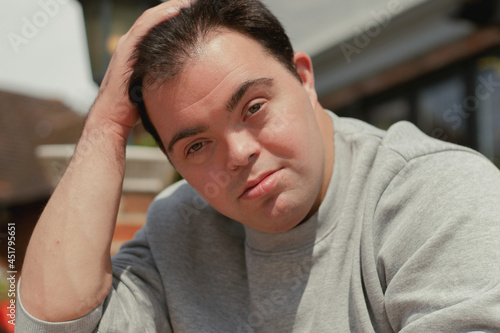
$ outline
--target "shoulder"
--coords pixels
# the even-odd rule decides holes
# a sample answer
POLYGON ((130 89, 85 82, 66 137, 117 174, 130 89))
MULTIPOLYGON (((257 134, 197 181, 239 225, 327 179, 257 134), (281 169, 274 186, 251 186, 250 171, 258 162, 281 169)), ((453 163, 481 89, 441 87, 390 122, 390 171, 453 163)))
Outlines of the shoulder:
MULTIPOLYGON (((384 188, 388 189, 391 183, 395 183, 402 178, 410 178, 423 183, 427 182, 446 181, 459 182, 463 185, 467 185, 473 179, 481 176, 484 182, 485 174, 490 178, 498 178, 499 170, 485 157, 476 151, 469 148, 433 138, 423 133, 414 124, 404 121, 398 122, 385 131, 357 119, 339 117, 331 113, 335 130, 335 148, 347 147, 348 151, 355 155, 361 155, 361 159, 370 169, 367 180, 384 188)), ((383 194, 379 187, 377 193, 383 194)))
POLYGON ((445 178, 463 177, 468 173, 480 174, 480 170, 486 169, 495 174, 498 170, 489 160, 479 153, 469 148, 446 142, 431 137, 421 132, 414 124, 404 121, 399 122, 384 131, 362 121, 350 118, 342 118, 332 114, 335 131, 335 148, 357 157, 352 161, 361 163, 370 170, 367 174, 369 183, 376 187, 375 191, 381 194, 384 188, 388 187, 390 183, 404 175, 407 177, 412 176, 419 181, 424 182, 435 181, 436 177, 445 178))
POLYGON ((452 233, 477 228, 482 224, 482 231, 491 228, 498 228, 500 217, 500 171, 485 157, 472 149, 441 141, 427 136, 410 123, 400 122, 389 128, 380 142, 371 170, 368 184, 373 204, 372 216, 375 245, 375 249, 394 248, 415 250, 434 235, 448 229, 452 233))
MULTIPOLYGON (((375 209, 373 213, 375 250, 384 261, 388 281, 411 257, 418 258, 417 262, 425 262, 433 258, 432 251, 438 249, 444 253, 447 246, 451 249, 447 253, 459 253, 470 250, 466 247, 475 242, 491 245, 500 229, 500 171, 486 158, 473 150, 433 139, 405 124, 398 124, 395 129, 389 130, 381 146, 380 164, 390 168, 384 160, 389 156, 399 156, 399 161, 385 184, 379 193, 375 209)), ((452 259, 443 255, 443 260, 452 259)))
POLYGON ((186 203, 193 200, 193 197, 199 197, 198 193, 193 189, 191 185, 184 180, 180 180, 166 188, 156 196, 150 208, 150 212, 166 210, 170 208, 179 204, 186 203))
POLYGON ((479 197, 500 180, 500 171, 485 157, 472 149, 435 139, 424 134, 412 124, 405 122, 401 122, 392 126, 387 132, 379 148, 378 158, 382 164, 392 161, 399 166, 383 194, 387 195, 394 191, 400 195, 404 191, 413 196, 419 194, 433 199, 438 202, 455 202, 462 195, 469 196, 473 194, 479 197), (479 187, 484 191, 477 191, 479 187))
MULTIPOLYGON (((468 209, 474 211, 473 207, 466 206, 465 202, 474 202, 478 205, 487 195, 500 198, 500 171, 486 157, 471 149, 432 138, 424 134, 413 125, 406 122, 396 124, 389 129, 381 143, 374 165, 383 170, 391 169, 391 165, 396 165, 386 183, 384 189, 380 194, 378 210, 388 205, 404 205, 413 204, 418 206, 422 209, 436 206, 453 208, 455 213, 468 209)), ((421 216, 426 214, 421 212, 421 216)))
POLYGON ((388 151, 400 156, 402 158, 407 161, 417 157, 444 151, 460 151, 472 153, 481 156, 480 154, 468 148, 436 139, 427 135, 421 131, 413 124, 407 121, 401 121, 394 124, 386 130, 379 129, 370 124, 357 119, 345 117, 339 117, 330 111, 328 112, 332 119, 334 126, 336 138, 339 137, 350 143, 358 141, 371 141, 374 145, 378 145, 379 149, 388 151))
POLYGON ((388 164, 392 163, 397 164, 403 167, 405 163, 417 158, 437 154, 441 152, 461 152, 476 155, 482 157, 482 155, 471 149, 434 138, 427 135, 421 131, 412 123, 405 121, 401 121, 394 124, 386 130, 382 130, 372 125, 357 119, 341 117, 331 114, 334 125, 336 146, 343 144, 352 147, 366 147, 374 153, 373 158, 383 158, 388 164))
POLYGON ((381 143, 382 149, 386 149, 400 155, 404 160, 409 161, 415 158, 434 154, 442 152, 463 152, 480 156, 480 154, 473 150, 462 146, 436 139, 425 134, 421 131, 412 123, 405 121, 401 121, 391 126, 387 131, 381 143))
MULTIPOLYGON (((379 157, 393 156, 399 158, 398 166, 378 196, 373 218, 373 239, 378 273, 385 290, 386 311, 398 330, 408 325, 428 325, 435 322, 444 323, 445 313, 457 319, 475 313, 473 308, 487 306, 487 290, 499 285, 499 268, 491 264, 500 261, 500 248, 498 240, 500 234, 500 172, 487 158, 470 149, 429 138, 408 124, 402 123, 390 128, 381 144, 379 157), (459 305, 471 300, 473 294, 477 304, 468 308, 459 305)), ((384 164, 381 158, 380 165, 384 164)))
MULTIPOLYGON (((430 208, 436 206, 454 208, 455 213, 464 210, 467 202, 474 202, 478 204, 488 196, 500 198, 500 171, 485 157, 475 152, 464 149, 440 149, 423 153, 421 152, 416 153, 418 149, 426 150, 425 145, 421 147, 413 147, 413 151, 404 150, 392 151, 392 153, 402 154, 402 160, 382 192, 380 197, 378 209, 389 203, 398 204, 421 204, 421 210, 425 207, 430 208)), ((474 207, 467 207, 473 211, 474 207)))
POLYGON ((149 239, 164 242, 167 234, 171 240, 176 238, 180 242, 187 237, 196 239, 196 235, 221 234, 234 235, 240 238, 243 229, 239 223, 226 217, 217 211, 206 202, 185 180, 181 180, 162 191, 155 199, 148 210, 146 228, 149 239))
POLYGON ((186 223, 187 224, 191 223, 193 218, 200 216, 202 211, 204 217, 207 218, 211 215, 219 215, 184 179, 171 185, 158 194, 151 205, 148 211, 148 223, 154 223, 158 220, 163 220, 167 219, 173 221, 186 223))
POLYGON ((372 177, 379 181, 378 184, 384 188, 380 193, 382 197, 395 193, 415 196, 419 193, 418 188, 423 188, 426 184, 432 187, 426 190, 427 197, 439 194, 441 188, 448 188, 452 185, 456 186, 455 191, 439 198, 438 202, 449 200, 461 190, 469 190, 468 187, 484 183, 484 175, 495 179, 499 177, 499 170, 485 157, 472 149, 436 139, 429 136, 420 131, 416 126, 408 122, 403 121, 395 124, 389 128, 381 139, 372 166, 372 177), (481 182, 478 178, 483 177, 481 182))

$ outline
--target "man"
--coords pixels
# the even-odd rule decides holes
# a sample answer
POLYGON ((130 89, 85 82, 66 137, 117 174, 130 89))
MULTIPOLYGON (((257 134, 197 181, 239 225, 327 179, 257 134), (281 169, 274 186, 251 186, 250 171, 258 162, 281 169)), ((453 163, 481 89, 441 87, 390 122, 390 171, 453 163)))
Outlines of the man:
POLYGON ((359 121, 340 118, 322 108, 316 97, 311 61, 305 53, 294 53, 279 23, 259 2, 251 0, 199 0, 191 5, 174 0, 147 11, 120 41, 91 112, 72 162, 41 217, 28 248, 20 286, 18 327, 21 331, 82 332, 433 332, 500 331, 500 173, 489 161, 472 150, 427 138, 411 124, 401 123, 384 132, 359 121), (137 116, 136 107, 165 154, 185 179, 162 192, 149 209, 147 225, 111 260, 108 254, 119 200, 124 164, 124 145, 137 116))

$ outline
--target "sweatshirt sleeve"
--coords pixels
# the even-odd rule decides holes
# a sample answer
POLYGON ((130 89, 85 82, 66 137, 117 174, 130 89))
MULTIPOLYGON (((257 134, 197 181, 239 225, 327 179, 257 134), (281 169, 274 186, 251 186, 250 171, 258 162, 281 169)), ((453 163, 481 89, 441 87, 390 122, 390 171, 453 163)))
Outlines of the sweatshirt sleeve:
POLYGON ((137 232, 133 240, 126 243, 112 259, 113 271, 113 282, 110 292, 103 305, 103 315, 98 327, 98 332, 167 332, 171 332, 164 295, 163 285, 147 241, 146 226, 137 232))
POLYGON ((37 319, 27 313, 22 306, 19 296, 19 306, 16 324, 16 332, 77 332, 81 333, 88 332, 120 332, 124 333, 141 332, 171 332, 164 297, 163 286, 148 245, 145 227, 137 232, 133 240, 126 243, 112 259, 113 273, 113 282, 107 298, 94 310, 82 318, 66 322, 48 322, 37 319))
POLYGON ((500 332, 500 172, 489 160, 477 154, 461 151, 446 151, 418 157, 408 161, 405 166, 390 183, 380 198, 374 217, 381 229, 378 234, 380 246, 376 260, 378 273, 385 286, 385 307, 392 329, 397 332, 500 332))
MULTIPOLYGON (((102 315, 102 303, 87 315, 81 318, 75 320, 63 322, 49 322, 40 320, 30 315, 23 307, 20 294, 18 292, 18 304, 16 316, 15 332, 20 332, 27 333, 34 332, 41 333, 45 332, 56 333, 68 333, 89 332, 93 332, 97 325, 102 315)), ((19 286, 21 282, 20 278, 17 291, 20 290, 19 286)))

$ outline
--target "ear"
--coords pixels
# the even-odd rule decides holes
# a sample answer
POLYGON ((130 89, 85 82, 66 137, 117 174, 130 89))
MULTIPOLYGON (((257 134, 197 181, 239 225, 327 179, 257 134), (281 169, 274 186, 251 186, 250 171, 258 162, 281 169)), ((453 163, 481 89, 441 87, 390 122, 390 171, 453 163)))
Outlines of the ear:
POLYGON ((303 52, 296 52, 293 59, 296 69, 296 70, 302 81, 302 85, 308 94, 311 100, 313 107, 316 107, 317 103, 318 103, 317 94, 315 89, 314 76, 311 58, 307 54, 303 52))

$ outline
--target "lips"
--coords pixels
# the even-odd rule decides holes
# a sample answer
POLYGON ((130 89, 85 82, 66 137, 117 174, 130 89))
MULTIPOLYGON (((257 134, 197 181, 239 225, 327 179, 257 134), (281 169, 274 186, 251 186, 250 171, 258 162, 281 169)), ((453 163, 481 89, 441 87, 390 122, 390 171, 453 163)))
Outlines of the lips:
POLYGON ((273 171, 263 173, 254 179, 249 181, 245 184, 245 189, 239 198, 243 200, 255 200, 259 199, 264 196, 273 191, 278 184, 282 169, 278 169, 273 171))

